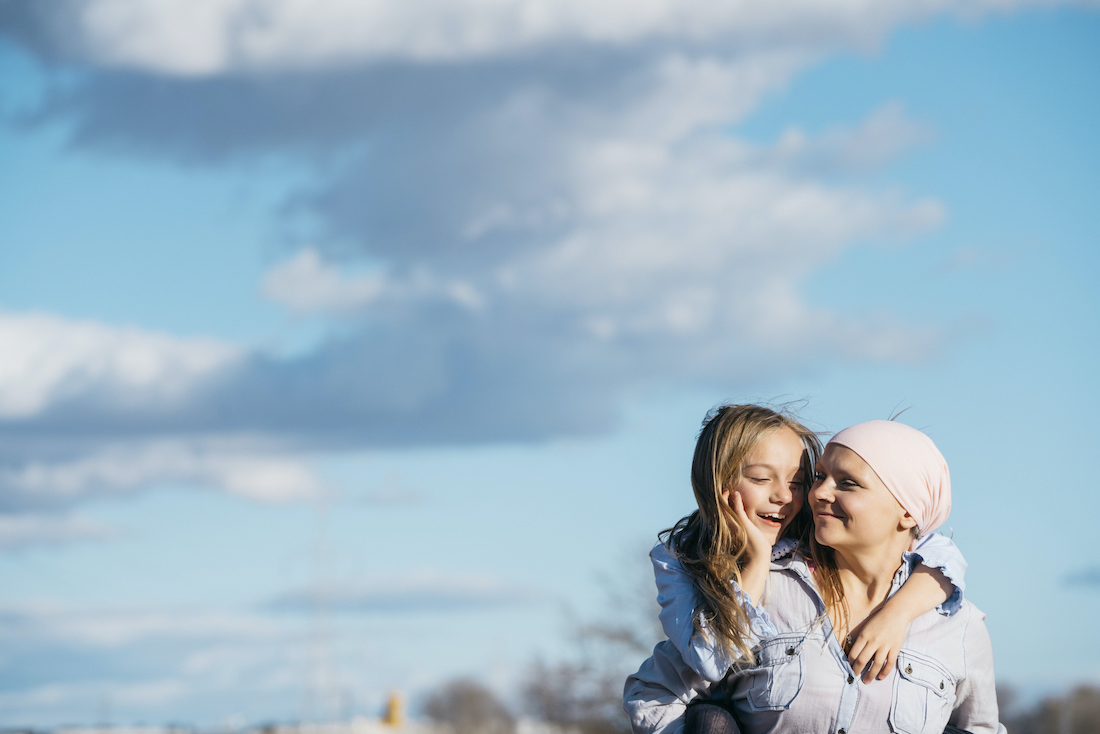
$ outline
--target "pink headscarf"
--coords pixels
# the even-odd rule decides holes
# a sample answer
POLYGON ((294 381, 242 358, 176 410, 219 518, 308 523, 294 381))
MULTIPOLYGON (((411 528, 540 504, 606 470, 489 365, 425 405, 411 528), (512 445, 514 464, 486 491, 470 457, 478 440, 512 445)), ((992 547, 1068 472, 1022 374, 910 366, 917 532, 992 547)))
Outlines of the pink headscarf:
MULTIPOLYGON (((946 461, 931 439, 918 430, 894 421, 874 420, 855 425, 838 432, 828 443, 844 446, 858 454, 873 470, 901 505, 915 520, 921 536, 925 535, 941 525, 949 515, 951 504, 950 476, 946 461)), ((917 544, 915 539, 910 549, 917 544)))

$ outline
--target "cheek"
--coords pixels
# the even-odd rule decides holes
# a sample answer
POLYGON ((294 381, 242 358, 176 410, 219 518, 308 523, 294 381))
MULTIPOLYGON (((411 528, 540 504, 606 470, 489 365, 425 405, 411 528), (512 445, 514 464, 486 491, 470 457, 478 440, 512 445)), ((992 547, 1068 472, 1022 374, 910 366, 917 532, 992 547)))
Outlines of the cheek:
MULTIPOLYGON (((762 502, 764 493, 759 486, 749 481, 743 479, 734 484, 734 489, 740 493, 746 512, 752 514, 754 508, 762 502)), ((730 500, 732 503, 732 491, 730 500)))

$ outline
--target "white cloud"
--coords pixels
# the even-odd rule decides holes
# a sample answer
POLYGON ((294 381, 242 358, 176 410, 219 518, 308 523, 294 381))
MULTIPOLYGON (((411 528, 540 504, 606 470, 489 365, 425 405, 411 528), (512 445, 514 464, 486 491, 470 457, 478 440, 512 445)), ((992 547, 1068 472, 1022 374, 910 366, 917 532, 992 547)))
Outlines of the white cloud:
POLYGON ((366 292, 363 276, 344 276, 316 250, 306 250, 268 274, 265 283, 281 282, 280 299, 293 308, 315 307, 413 322, 435 318, 447 294, 474 313, 468 324, 484 346, 512 340, 528 319, 565 329, 563 363, 583 354, 615 362, 611 351, 627 348, 646 375, 622 375, 622 379, 730 375, 741 354, 713 346, 740 342, 763 347, 761 366, 780 353, 787 360, 801 348, 847 358, 915 360, 936 344, 934 330, 912 328, 887 318, 869 321, 812 307, 798 295, 802 281, 858 241, 891 241, 921 233, 942 223, 945 209, 935 200, 908 200, 896 192, 869 190, 855 183, 826 185, 816 175, 824 171, 860 171, 883 164, 927 133, 895 104, 886 105, 855 127, 831 130, 819 137, 789 135, 775 145, 751 145, 731 136, 718 124, 742 114, 767 85, 792 72, 792 59, 777 57, 762 67, 739 61, 666 59, 652 69, 653 83, 626 108, 595 120, 571 107, 570 100, 546 95, 510 100, 481 121, 489 138, 503 137, 508 129, 545 127, 550 169, 526 171, 552 181, 553 196, 534 197, 529 204, 509 178, 490 178, 483 204, 465 223, 455 222, 469 256, 458 260, 443 246, 393 253, 391 272, 370 276, 370 297, 350 297, 358 288, 366 292), (662 127, 660 110, 674 110, 672 122, 662 127), (509 246, 480 248, 496 237, 509 246))
POLYGON ((0 312, 0 419, 27 418, 43 412, 60 402, 92 392, 115 396, 122 404, 155 402, 162 405, 185 400, 189 391, 209 377, 227 368, 241 357, 241 349, 213 339, 181 339, 136 328, 114 327, 88 321, 74 321, 47 314, 17 314, 0 312))
POLYGON ((342 276, 338 268, 323 261, 315 248, 304 248, 291 259, 271 269, 263 278, 262 289, 265 296, 296 311, 303 312, 321 311, 338 312, 364 306, 381 296, 384 286, 384 280, 380 275, 342 276))
POLYGON ((933 136, 928 128, 906 117, 901 104, 894 102, 883 106, 871 115, 857 128, 834 129, 814 140, 797 128, 789 129, 766 155, 774 163, 786 162, 797 171, 811 174, 837 172, 858 173, 876 169, 892 161, 904 150, 916 144, 928 141, 933 136))
POLYGON ((175 74, 211 74, 237 69, 312 67, 380 60, 450 61, 493 57, 577 43, 617 47, 646 42, 780 44, 820 47, 840 43, 868 44, 895 25, 946 11, 966 16, 1032 4, 1050 4, 1049 0, 839 0, 826 4, 804 0, 785 0, 765 3, 733 2, 717 3, 706 0, 379 0, 369 3, 339 0, 72 0, 67 7, 79 38, 69 40, 98 63, 175 74))
MULTIPOLYGON (((188 412, 202 392, 231 377, 249 355, 246 349, 213 339, 182 339, 150 331, 68 319, 46 314, 17 314, 0 312, 0 425, 17 426, 28 420, 47 420, 59 411, 152 417, 188 412)), ((85 440, 43 446, 26 436, 10 436, 0 454, 0 507, 62 506, 86 497, 140 489, 151 484, 172 482, 202 485, 265 502, 315 497, 323 485, 302 459, 267 440, 237 433, 227 436, 209 436, 209 426, 196 436, 176 437, 154 429, 138 435, 112 436, 108 421, 95 421, 79 431, 85 440)), ((49 537, 58 542, 95 531, 83 521, 58 519, 52 537, 44 520, 36 526, 29 515, 18 520, 1 517, 14 544, 22 531, 44 543, 49 537)))
POLYGON ((400 506, 421 504, 427 500, 427 494, 419 488, 410 485, 398 473, 391 473, 377 486, 361 496, 364 503, 381 506, 400 506))
POLYGON ((115 530, 90 518, 69 515, 37 514, 20 514, 10 515, 0 514, 0 551, 17 550, 33 546, 46 545, 51 546, 89 540, 100 540, 110 538, 116 534, 115 530))
POLYGON ((490 576, 439 572, 427 570, 421 570, 390 577, 353 580, 325 584, 290 592, 273 599, 269 604, 272 609, 309 612, 320 605, 333 611, 391 614, 403 614, 417 612, 449 612, 499 606, 532 601, 535 597, 534 593, 490 576))
POLYGON ((316 497, 323 489, 322 483, 303 460, 291 457, 240 448, 240 440, 224 439, 201 442, 166 440, 109 445, 70 459, 37 459, 0 466, 0 489, 9 495, 7 503, 20 503, 33 506, 64 504, 90 496, 136 490, 157 483, 188 483, 226 491, 246 498, 264 501, 283 501, 316 497))
MULTIPOLYGON (((0 691, 0 708, 9 714, 71 706, 75 703, 107 699, 116 706, 135 707, 154 706, 182 698, 189 689, 181 680, 169 680, 129 682, 100 680, 75 683, 56 683, 33 687, 28 690, 0 691)), ((119 727, 111 726, 112 730, 127 734, 162 734, 166 730, 159 727, 119 727)), ((100 727, 62 727, 57 730, 69 734, 89 734, 100 731, 100 727)))
POLYGON ((165 704, 194 717, 209 716, 210 699, 239 698, 244 687, 254 694, 275 671, 285 678, 273 695, 279 697, 295 692, 301 677, 293 675, 305 659, 300 625, 266 615, 198 607, 84 607, 58 603, 22 602, 0 604, 0 669, 19 672, 0 693, 0 708, 6 722, 35 722, 47 729, 66 722, 87 721, 96 708, 89 709, 89 702, 110 706, 114 719, 164 720, 165 704), (65 671, 63 675, 41 676, 42 669, 65 671), (203 659, 217 659, 217 667, 202 664, 203 659))
MULTIPOLYGON (((643 385, 698 383, 736 385, 826 360, 917 360, 941 343, 941 329, 814 304, 804 296, 806 281, 858 243, 872 246, 920 234, 944 221, 944 207, 934 199, 869 185, 859 178, 929 136, 897 103, 885 105, 858 124, 811 135, 794 128, 770 145, 741 140, 735 127, 769 95, 833 47, 872 42, 905 20, 963 7, 943 2, 721 4, 671 1, 522 3, 499 0, 396 3, 202 1, 193 3, 79 0, 63 58, 90 52, 93 62, 137 68, 151 75, 93 68, 44 104, 42 118, 70 119, 77 144, 173 156, 181 150, 203 163, 262 153, 301 155, 317 176, 287 207, 319 224, 311 245, 270 269, 259 286, 264 296, 294 311, 338 317, 337 328, 311 352, 281 359, 242 348, 46 317, 10 316, 0 326, 46 319, 56 338, 42 346, 22 332, 8 339, 19 359, 0 369, 0 427, 28 448, 0 448, 0 484, 19 499, 60 502, 167 481, 201 484, 260 499, 309 496, 321 486, 302 458, 305 453, 427 443, 523 440, 608 429, 625 394, 643 385), (370 65, 380 58, 431 62, 370 65), (119 361, 126 348, 145 358, 119 361)), ((972 1, 971 10, 1001 6, 972 1)))
POLYGON ((290 259, 270 269, 263 278, 262 291, 266 297, 299 313, 324 313, 337 315, 352 312, 382 301, 392 302, 432 300, 442 300, 457 304, 469 310, 481 310, 485 305, 483 297, 471 284, 461 279, 439 280, 421 269, 401 280, 378 273, 355 275, 344 275, 338 266, 324 260, 316 248, 308 247, 301 250, 290 259))
POLYGON ((11 640, 20 637, 35 637, 50 641, 94 647, 111 648, 149 641, 156 638, 167 637, 189 640, 229 640, 264 639, 286 632, 286 625, 279 620, 259 615, 204 608, 145 608, 118 606, 114 607, 84 608, 55 603, 27 601, 0 605, 0 639, 11 640))

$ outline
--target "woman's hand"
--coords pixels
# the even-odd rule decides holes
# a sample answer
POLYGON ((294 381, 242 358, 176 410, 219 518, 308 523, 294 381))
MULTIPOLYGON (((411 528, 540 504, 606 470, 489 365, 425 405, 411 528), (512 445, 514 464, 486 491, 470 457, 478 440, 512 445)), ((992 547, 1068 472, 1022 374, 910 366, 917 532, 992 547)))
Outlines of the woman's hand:
POLYGON ((728 502, 731 506, 734 514, 746 535, 748 560, 741 569, 742 591, 748 595, 754 604, 759 604, 770 568, 772 543, 769 537, 751 521, 746 512, 740 493, 735 490, 732 494, 732 502, 728 502))
POLYGON ((885 613, 880 609, 875 611, 848 636, 851 642, 848 652, 848 659, 854 671, 863 674, 863 682, 868 683, 876 679, 881 680, 887 677, 903 643, 910 620, 897 614, 885 613))

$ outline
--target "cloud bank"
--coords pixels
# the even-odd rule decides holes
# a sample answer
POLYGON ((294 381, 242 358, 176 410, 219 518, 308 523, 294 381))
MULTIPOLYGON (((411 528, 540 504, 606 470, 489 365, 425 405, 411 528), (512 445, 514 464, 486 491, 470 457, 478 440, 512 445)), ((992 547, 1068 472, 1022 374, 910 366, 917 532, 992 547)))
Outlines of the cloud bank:
POLYGON ((292 591, 271 600, 266 607, 272 610, 288 612, 315 612, 322 608, 329 611, 377 614, 438 613, 486 609, 533 601, 537 597, 533 592, 518 588, 491 577, 448 574, 420 571, 398 577, 382 579, 366 579, 311 587, 292 591))
POLYGON ((388 645, 423 648, 425 655, 436 654, 447 634, 463 634, 474 640, 482 620, 453 619, 453 613, 491 612, 535 600, 531 593, 495 577, 450 574, 424 570, 398 578, 376 578, 330 584, 321 589, 290 591, 260 608, 244 611, 191 606, 82 606, 39 601, 0 604, 0 705, 7 720, 49 726, 90 717, 89 703, 108 701, 121 719, 162 718, 167 710, 192 722, 222 720, 226 712, 248 710, 286 717, 301 716, 300 701, 303 683, 337 669, 357 683, 357 690, 384 689, 401 665, 388 645), (319 603, 329 611, 353 613, 319 619, 319 603), (326 662, 319 660, 322 650, 334 656, 326 662), (331 648, 319 643, 319 635, 332 642, 331 648))
POLYGON ((4 118, 16 130, 62 124, 75 148, 220 169, 274 156, 290 157, 312 174, 272 217, 285 226, 288 251, 256 287, 286 310, 333 324, 332 335, 309 353, 282 358, 252 347, 39 314, 0 313, 0 487, 7 512, 58 510, 88 498, 168 481, 208 486, 259 499, 305 498, 323 490, 310 461, 327 452, 379 447, 539 440, 611 430, 624 400, 657 386, 703 384, 733 388, 815 364, 921 360, 943 342, 940 327, 833 311, 802 296, 806 281, 852 247, 908 239, 943 222, 945 210, 935 199, 870 185, 865 178, 929 136, 899 103, 887 101, 858 125, 812 135, 793 127, 770 143, 739 137, 736 126, 802 70, 835 50, 873 47, 899 26, 944 14, 980 15, 1028 5, 1008 1, 811 3, 601 2, 379 2, 67 0, 49 4, 10 0, 0 5, 0 36, 38 59, 46 79, 39 102, 4 118))

